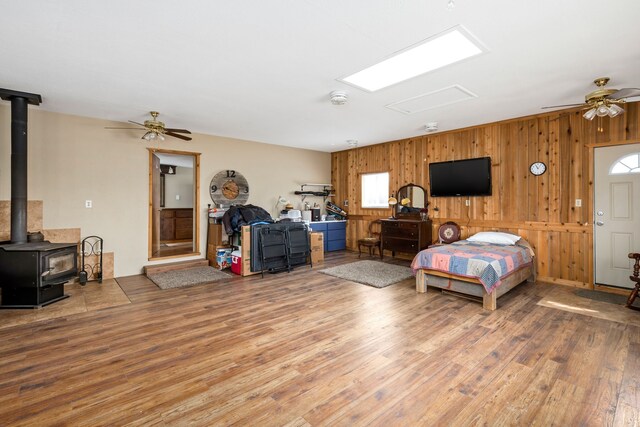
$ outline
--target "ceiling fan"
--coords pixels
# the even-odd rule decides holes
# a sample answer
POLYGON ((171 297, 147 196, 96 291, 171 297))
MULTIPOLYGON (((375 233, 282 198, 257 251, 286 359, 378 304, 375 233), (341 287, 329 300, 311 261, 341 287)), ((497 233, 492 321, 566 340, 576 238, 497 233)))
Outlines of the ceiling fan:
MULTIPOLYGON (((182 133, 187 134, 191 134, 190 130, 171 128, 166 128, 164 123, 156 119, 160 113, 152 110, 150 113, 152 120, 147 120, 142 123, 131 121, 128 122, 140 126, 147 131, 141 138, 148 141, 157 140, 164 140, 164 136, 167 135, 187 141, 193 140, 192 138, 180 134, 182 133)), ((106 127, 106 129, 129 129, 140 130, 140 128, 134 128, 130 127, 126 128, 120 127, 106 127)))
POLYGON ((624 113, 624 109, 618 104, 624 104, 626 98, 635 97, 640 96, 640 88, 608 89, 604 88, 610 79, 606 76, 593 80, 598 89, 585 95, 585 104, 575 104, 559 105, 542 107, 543 109, 552 108, 578 106, 583 106, 583 109, 588 109, 582 116, 588 120, 593 120, 596 116, 601 117, 607 116, 614 117, 624 113))

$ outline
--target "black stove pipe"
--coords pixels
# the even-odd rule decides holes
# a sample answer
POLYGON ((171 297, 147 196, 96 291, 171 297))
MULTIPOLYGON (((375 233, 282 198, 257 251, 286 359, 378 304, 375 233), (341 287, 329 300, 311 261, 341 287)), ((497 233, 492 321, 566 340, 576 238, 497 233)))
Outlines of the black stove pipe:
POLYGON ((15 91, 0 88, 0 99, 11 101, 11 147, 12 151, 11 156, 11 243, 27 243, 27 178, 28 174, 27 163, 27 136, 28 104, 39 105, 42 100, 40 95, 15 91))
POLYGON ((27 243, 27 103, 25 98, 19 97, 14 97, 11 101, 12 120, 11 129, 11 145, 12 149, 11 154, 11 243, 27 243))

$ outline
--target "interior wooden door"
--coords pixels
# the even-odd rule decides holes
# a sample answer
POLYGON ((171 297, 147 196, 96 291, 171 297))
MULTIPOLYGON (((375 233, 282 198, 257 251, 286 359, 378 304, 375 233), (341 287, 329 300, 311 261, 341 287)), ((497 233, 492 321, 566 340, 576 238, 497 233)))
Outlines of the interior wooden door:
POLYGON ((151 208, 152 212, 152 256, 157 256, 160 250, 160 212, 161 214, 160 205, 160 159, 153 153, 152 160, 153 158, 152 173, 152 204, 151 208))
POLYGON ((200 193, 199 182, 200 153, 154 148, 148 148, 149 152, 149 220, 148 225, 149 229, 148 246, 149 259, 171 258, 184 257, 199 255, 199 197, 200 193), (177 179, 169 186, 169 174, 165 174, 164 190, 161 184, 162 171, 161 167, 172 165, 174 172, 171 177, 181 175, 181 179, 177 179), (170 219, 173 227, 170 238, 163 239, 163 223, 169 223, 164 219, 170 219), (179 201, 187 206, 170 206, 169 200, 179 201), (178 224, 180 228, 180 239, 176 238, 175 234, 178 224), (164 206, 160 204, 163 192, 165 193, 164 206), (163 240, 182 240, 178 242, 167 242, 163 240), (187 171, 179 174, 176 170, 187 171), (170 214, 172 218, 163 218, 170 214))
POLYGON ((626 288, 633 288, 630 278, 632 266, 628 254, 632 252, 640 252, 640 144, 630 144, 617 146, 594 148, 594 161, 595 190, 594 199, 594 250, 595 280, 596 284, 626 288))

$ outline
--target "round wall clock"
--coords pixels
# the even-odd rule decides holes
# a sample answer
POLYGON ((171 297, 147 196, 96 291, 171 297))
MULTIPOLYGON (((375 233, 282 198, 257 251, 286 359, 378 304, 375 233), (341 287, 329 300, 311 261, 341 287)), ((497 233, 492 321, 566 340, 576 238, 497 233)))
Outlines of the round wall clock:
POLYGON ((545 164, 546 163, 540 162, 533 162, 530 167, 530 171, 533 175, 537 176, 541 175, 545 173, 547 168, 545 164))
POLYGON ((239 205, 244 204, 248 201, 249 195, 249 187, 246 178, 240 173, 234 170, 225 170, 218 173, 212 178, 209 189, 212 201, 219 206, 224 205, 239 205))

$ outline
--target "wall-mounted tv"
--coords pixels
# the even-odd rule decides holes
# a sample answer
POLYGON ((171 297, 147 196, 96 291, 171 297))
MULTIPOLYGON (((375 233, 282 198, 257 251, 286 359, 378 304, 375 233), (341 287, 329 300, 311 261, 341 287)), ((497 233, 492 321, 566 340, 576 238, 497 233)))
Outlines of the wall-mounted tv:
POLYGON ((492 194, 491 169, 491 161, 490 157, 484 157, 470 159, 430 163, 429 166, 430 188, 430 197, 476 196, 487 196, 492 194))

